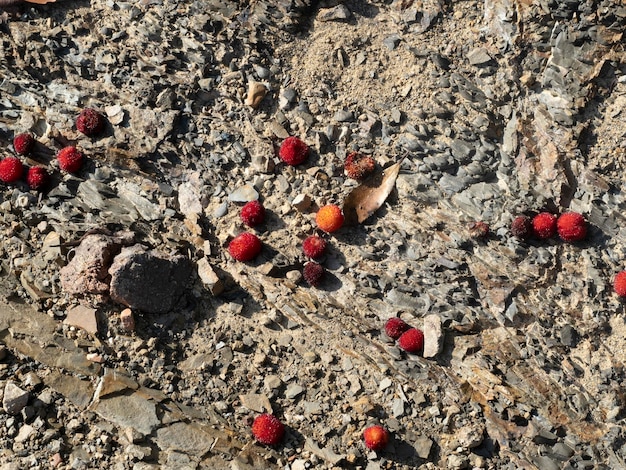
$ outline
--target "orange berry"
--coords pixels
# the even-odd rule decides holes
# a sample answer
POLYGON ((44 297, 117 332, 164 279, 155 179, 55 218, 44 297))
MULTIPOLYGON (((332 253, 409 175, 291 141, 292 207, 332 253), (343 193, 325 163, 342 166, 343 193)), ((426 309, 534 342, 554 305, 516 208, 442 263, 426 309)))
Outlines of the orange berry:
POLYGON ((335 205, 331 204, 320 208, 316 216, 316 222, 319 228, 324 231, 330 233, 337 231, 343 224, 344 220, 344 216, 340 208, 335 205))

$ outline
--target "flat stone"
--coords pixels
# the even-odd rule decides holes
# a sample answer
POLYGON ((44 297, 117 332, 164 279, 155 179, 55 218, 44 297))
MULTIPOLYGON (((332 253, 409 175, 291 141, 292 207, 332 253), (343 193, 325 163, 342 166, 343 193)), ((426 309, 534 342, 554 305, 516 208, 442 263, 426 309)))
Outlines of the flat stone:
POLYGON ((69 325, 80 328, 95 336, 98 331, 98 327, 96 315, 96 310, 82 305, 79 305, 68 310, 67 315, 63 323, 69 325))
POLYGON ((158 429, 156 435, 156 444, 163 450, 175 450, 196 456, 201 456, 207 453, 211 449, 216 437, 208 433, 201 427, 193 423, 178 422, 158 429))
POLYGON ((135 330, 135 322, 133 313, 131 309, 128 308, 121 311, 120 314, 120 322, 124 330, 131 332, 135 330))
POLYGON ((303 387, 297 384, 290 384, 287 388, 285 392, 285 396, 290 399, 293 399, 300 395, 300 394, 305 391, 303 387))
POLYGON ((27 405, 29 397, 29 393, 16 385, 12 380, 8 380, 5 386, 2 403, 4 409, 8 414, 15 415, 19 414, 23 408, 27 405))
POLYGON ((113 300, 128 307, 150 313, 165 313, 171 310, 178 302, 187 288, 192 269, 192 265, 188 258, 180 255, 166 255, 152 251, 147 251, 145 247, 139 244, 125 248, 115 258, 109 271, 111 275, 110 294, 113 300))
POLYGON ((239 395, 242 405, 251 410, 260 413, 272 412, 272 408, 271 403, 268 397, 264 394, 252 394, 239 395))
POLYGON ((243 203, 258 200, 259 194, 251 184, 245 184, 234 191, 228 195, 228 200, 232 202, 241 202, 243 203))
POLYGON ((471 65, 483 65, 493 60, 485 48, 476 48, 467 53, 467 59, 471 65))
POLYGON ((423 329, 424 335, 424 345, 423 356, 427 358, 434 357, 441 352, 443 346, 444 334, 442 328, 441 318, 435 314, 425 316, 424 321, 424 325, 423 329))
POLYGON ((62 374, 57 371, 53 371, 52 373, 44 377, 44 383, 49 387, 65 397, 81 410, 85 409, 89 405, 93 398, 94 394, 94 389, 90 380, 82 380, 74 376, 62 374))
POLYGON ((112 422, 118 426, 123 428, 130 427, 145 435, 151 434, 157 427, 161 423, 156 413, 156 405, 154 401, 146 398, 138 393, 133 392, 119 395, 110 395, 105 398, 98 401, 92 409, 103 418, 112 422))

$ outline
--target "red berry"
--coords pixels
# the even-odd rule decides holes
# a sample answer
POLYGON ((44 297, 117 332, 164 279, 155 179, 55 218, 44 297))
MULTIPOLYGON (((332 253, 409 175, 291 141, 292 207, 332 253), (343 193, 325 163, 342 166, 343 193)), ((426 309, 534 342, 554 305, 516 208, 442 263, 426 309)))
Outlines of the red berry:
POLYGON ((374 425, 366 428, 363 434, 365 444, 367 448, 376 451, 380 451, 384 449, 387 445, 389 441, 389 434, 387 430, 383 427, 379 425, 374 425))
POLYGON ((364 155, 358 152, 351 152, 346 158, 344 164, 344 171, 348 177, 358 181, 363 179, 374 171, 375 167, 375 160, 370 156, 364 155))
POLYGON ((292 136, 285 139, 281 145, 279 151, 280 158, 286 163, 290 165, 297 165, 303 163, 307 158, 309 151, 307 144, 297 137, 292 136))
POLYGON ((10 183, 18 181, 22 177, 23 171, 23 164, 18 158, 14 157, 9 157, 0 161, 0 180, 6 183, 10 183))
POLYGON ((285 432, 285 428, 281 421, 273 415, 265 413, 258 416, 254 421, 252 425, 252 432, 257 441, 263 444, 273 446, 279 444, 282 440, 285 432))
POLYGON ((231 256, 238 261, 249 261, 256 257, 260 252, 262 248, 262 244, 259 238, 255 235, 245 231, 233 239, 230 243, 228 249, 231 256))
POLYGON ((310 262, 305 265, 303 271, 303 276, 305 280, 309 285, 314 287, 318 287, 321 283, 325 274, 325 269, 319 264, 314 262, 310 262))
POLYGON ((326 248, 326 241, 318 235, 313 235, 306 238, 303 242, 302 246, 305 256, 315 259, 321 257, 324 252, 326 248))
POLYGON ((247 203, 242 207, 240 215, 242 220, 247 226, 254 227, 264 222, 265 218, 265 210, 263 206, 260 202, 255 200, 247 203))
POLYGON ((388 336, 393 339, 396 340, 405 332, 411 328, 408 324, 401 319, 397 317, 392 317, 386 321, 385 326, 385 331, 388 336))
POLYGON ((410 328, 400 336, 398 340, 398 344, 400 348, 407 352, 415 354, 420 353, 423 349, 424 339, 424 335, 422 331, 418 329, 414 328, 410 328))
POLYGON ((626 297, 626 271, 620 271, 615 277, 613 285, 614 286, 614 290, 617 295, 621 297, 626 297))
POLYGON ((557 221, 557 227, 558 233, 562 240, 568 242, 579 241, 585 239, 587 232, 587 225, 585 219, 581 214, 574 212, 566 212, 559 217, 557 221))
POLYGON ((47 184, 49 177, 48 173, 46 169, 42 167, 31 167, 28 171, 27 178, 27 182, 30 188, 37 190, 43 188, 47 184))
POLYGON ((340 208, 335 205, 331 204, 320 208, 316 216, 316 223, 320 229, 328 233, 334 232, 343 226, 344 216, 340 208))
POLYGON ((556 234, 557 228, 557 217, 553 214, 547 212, 543 212, 536 215, 532 220, 533 234, 538 238, 543 239, 547 239, 552 237, 556 234))
POLYGON ((523 215, 515 218, 511 225, 511 231, 514 236, 518 238, 525 239, 529 238, 532 233, 532 226, 531 219, 527 216, 523 215))
POLYGON ((103 115, 91 108, 87 108, 81 112, 76 120, 76 128, 82 133, 87 136, 92 136, 101 133, 104 128, 105 123, 103 115))
POLYGON ((77 148, 73 146, 69 146, 60 150, 57 155, 59 166, 62 170, 70 173, 74 173, 78 171, 82 166, 83 156, 81 152, 77 148))
POLYGON ((13 146, 16 153, 20 155, 24 155, 30 153, 34 146, 35 141, 31 134, 27 133, 22 133, 15 136, 13 142, 13 146))

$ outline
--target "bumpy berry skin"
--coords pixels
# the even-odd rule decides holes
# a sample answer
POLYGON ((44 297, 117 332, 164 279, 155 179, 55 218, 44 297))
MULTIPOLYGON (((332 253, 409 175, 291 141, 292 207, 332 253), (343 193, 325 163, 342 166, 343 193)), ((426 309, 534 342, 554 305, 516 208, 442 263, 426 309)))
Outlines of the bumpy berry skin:
POLYGON ((34 147, 35 141, 31 134, 27 133, 22 133, 15 136, 13 140, 13 145, 15 152, 19 155, 25 155, 30 153, 34 147))
POLYGON ((398 344, 400 348, 407 352, 414 354, 420 353, 423 349, 424 339, 424 335, 422 331, 415 328, 411 328, 403 333, 398 340, 398 344))
POLYGON ((18 158, 14 157, 9 157, 0 161, 0 181, 7 183, 12 183, 18 181, 22 177, 23 171, 23 164, 18 158))
POLYGON ((379 425, 374 425, 366 428, 363 434, 365 444, 368 449, 376 451, 380 451, 384 449, 387 445, 389 441, 389 434, 387 430, 383 427, 379 425))
POLYGON ((393 339, 396 340, 405 332, 411 328, 408 324, 401 319, 397 317, 392 317, 386 321, 385 326, 385 331, 388 336, 393 339))
POLYGON ((314 287, 318 287, 321 283, 323 279, 325 274, 325 269, 319 264, 314 262, 310 262, 304 265, 303 272, 303 276, 305 280, 310 286, 314 287))
POLYGON ((255 200, 247 203, 242 207, 240 215, 242 220, 246 225, 250 227, 254 227, 264 222, 265 218, 265 210, 263 206, 260 202, 255 200))
POLYGON ((344 170, 346 175, 350 178, 359 181, 363 179, 374 171, 375 167, 375 160, 370 156, 365 155, 358 152, 351 152, 346 158, 344 162, 344 170))
POLYGON ((279 444, 283 439, 285 432, 285 428, 281 421, 273 415, 265 413, 258 416, 254 421, 252 425, 252 431, 256 440, 262 444, 272 446, 279 444))
POLYGON ((76 120, 76 128, 82 133, 87 136, 94 136, 99 134, 104 130, 105 123, 103 115, 91 108, 86 108, 81 112, 76 120))
POLYGON ((532 235, 533 231, 531 219, 527 216, 523 215, 515 218, 511 225, 511 233, 516 237, 522 239, 527 239, 532 235))
POLYGON ((231 256, 238 261, 248 261, 253 259, 261 252, 262 244, 259 238, 255 235, 245 231, 233 239, 230 243, 228 248, 231 256))
POLYGON ((533 233, 537 238, 542 239, 548 239, 556 235, 557 229, 557 217, 553 214, 547 212, 543 212, 538 214, 532 219, 533 233))
POLYGON ((60 169, 69 173, 74 173, 79 171, 82 165, 83 159, 83 155, 76 147, 72 146, 68 146, 60 150, 57 155, 57 159, 59 164, 60 169))
POLYGON ((626 271, 620 271, 615 277, 613 284, 614 290, 616 294, 620 297, 625 298, 626 296, 626 271))
POLYGON ((469 225, 469 232, 471 237, 475 239, 483 239, 488 237, 490 230, 489 225, 484 222, 480 221, 476 221, 469 225))
POLYGON ((49 179, 49 175, 46 169, 42 167, 31 167, 28 171, 27 178, 27 182, 30 188, 35 190, 39 190, 45 187, 49 179))
POLYGON ((325 251, 326 247, 326 241, 318 235, 313 235, 308 237, 304 240, 302 245, 303 251, 306 256, 310 258, 316 259, 322 256, 325 251))
POLYGON ((328 233, 336 232, 343 224, 344 220, 344 216, 340 208, 336 205, 330 204, 320 208, 316 216, 316 222, 319 228, 328 233))
POLYGON ((302 163, 307 159, 309 152, 309 148, 307 144, 297 137, 293 136, 285 139, 281 145, 279 151, 279 157, 286 163, 290 165, 297 165, 302 163))
POLYGON ((587 225, 585 219, 581 214, 574 212, 566 212, 559 217, 557 221, 557 230, 561 239, 567 242, 571 242, 583 240, 587 234, 587 225))

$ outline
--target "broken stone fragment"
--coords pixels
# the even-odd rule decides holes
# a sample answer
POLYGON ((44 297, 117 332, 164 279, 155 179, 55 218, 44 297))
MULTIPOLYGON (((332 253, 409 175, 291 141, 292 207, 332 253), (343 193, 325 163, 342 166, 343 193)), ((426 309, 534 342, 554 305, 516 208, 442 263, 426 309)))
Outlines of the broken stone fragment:
POLYGON ((26 406, 29 398, 29 393, 16 385, 13 381, 9 380, 6 384, 4 391, 4 394, 2 402, 4 410, 11 415, 16 415, 20 413, 22 409, 26 406))
POLYGON ((121 245, 114 238, 100 234, 94 234, 85 237, 75 251, 74 256, 70 262, 60 270, 60 278, 62 287, 65 292, 72 294, 83 294, 87 293, 98 294, 106 293, 109 287, 108 282, 108 268, 112 259, 119 250, 121 245))
POLYGON ((198 274, 202 282, 209 290, 214 296, 216 296, 222 293, 224 289, 224 285, 222 281, 215 272, 209 262, 207 258, 201 258, 197 264, 198 274))
POLYGON ((93 335, 97 333, 98 329, 96 313, 96 310, 85 306, 80 305, 70 309, 63 323, 80 328, 93 335))
POLYGON ((427 315, 424 319, 424 342, 423 357, 427 358, 434 357, 442 351, 444 335, 442 329, 441 318, 437 315, 433 314, 431 315, 427 315))
POLYGON ((180 255, 167 255, 148 250, 144 246, 137 244, 123 249, 114 259, 109 272, 111 276, 110 295, 113 300, 133 309, 141 310, 147 313, 166 313, 176 306, 187 288, 192 269, 192 265, 189 259, 180 255))
POLYGON ((123 329, 127 331, 131 332, 135 330, 135 322, 132 310, 127 308, 123 310, 120 314, 120 321, 123 329))

